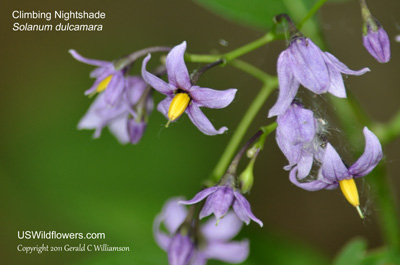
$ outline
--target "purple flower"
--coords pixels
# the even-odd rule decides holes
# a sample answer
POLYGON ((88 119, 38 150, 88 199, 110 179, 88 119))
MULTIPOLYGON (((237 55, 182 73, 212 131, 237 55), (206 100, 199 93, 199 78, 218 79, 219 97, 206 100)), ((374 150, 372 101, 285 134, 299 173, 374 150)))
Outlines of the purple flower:
POLYGON ((382 147, 377 137, 365 126, 363 131, 365 139, 365 148, 364 152, 358 160, 354 164, 349 167, 346 166, 336 151, 329 142, 326 146, 322 163, 317 180, 309 182, 299 182, 297 176, 297 170, 295 167, 290 173, 290 179, 292 183, 306 190, 313 191, 323 189, 334 189, 338 187, 341 181, 350 180, 350 179, 362 177, 370 173, 376 166, 382 158, 382 147))
POLYGON ((371 27, 368 27, 366 35, 363 35, 363 43, 368 52, 379 62, 381 63, 385 63, 389 62, 391 54, 390 49, 390 42, 389 37, 385 30, 378 23, 378 28, 375 32, 371 27))
POLYGON ((148 84, 161 93, 168 97, 160 102, 157 109, 168 118, 170 122, 176 120, 185 111, 191 120, 204 134, 211 135, 221 134, 228 129, 224 126, 217 131, 200 109, 200 107, 204 107, 217 109, 224 108, 232 102, 236 93, 237 89, 230 89, 222 91, 215 90, 192 85, 190 79, 187 68, 184 61, 184 55, 186 48, 186 42, 185 42, 173 48, 169 53, 166 60, 167 73, 169 83, 167 83, 147 71, 146 66, 151 57, 150 53, 144 60, 142 68, 142 75, 144 79, 148 84))
POLYGON ((322 94, 328 92, 338 97, 343 98, 347 97, 341 73, 351 75, 361 75, 370 70, 366 68, 356 71, 351 70, 334 56, 327 52, 322 52, 310 39, 303 37, 297 37, 291 43, 288 48, 280 54, 277 64, 277 69, 279 84, 279 94, 277 102, 269 111, 269 117, 280 115, 286 111, 292 102, 296 95, 300 84, 316 94, 322 94))
POLYGON ((124 90, 125 86, 125 82, 124 77, 126 70, 125 68, 119 69, 115 69, 113 62, 85 58, 79 54, 74 50, 69 50, 72 56, 77 60, 84 63, 99 67, 92 71, 90 75, 92 78, 96 78, 96 80, 92 86, 92 87, 85 91, 85 95, 93 95, 100 92, 105 91, 104 99, 106 103, 112 106, 116 104, 119 100, 124 90))
POLYGON ((106 100, 106 96, 105 92, 99 94, 85 115, 80 121, 78 125, 78 129, 95 129, 94 138, 100 137, 102 129, 107 126, 117 139, 124 144, 130 142, 134 144, 138 143, 142 136, 146 127, 147 122, 147 118, 150 114, 153 108, 153 101, 147 89, 146 90, 147 85, 140 77, 135 76, 131 77, 127 77, 125 81, 126 85, 126 89, 114 106, 110 106, 106 100))
POLYGON ((189 227, 183 224, 186 220, 187 214, 186 208, 178 204, 179 198, 172 198, 164 206, 161 213, 157 216, 153 225, 154 236, 159 246, 168 253, 169 265, 205 265, 208 259, 215 259, 230 263, 238 263, 242 262, 248 257, 249 251, 249 244, 247 240, 237 241, 230 241, 240 230, 242 226, 242 222, 232 213, 228 213, 224 219, 215 227, 215 220, 210 220, 196 229, 195 225, 197 221, 189 223, 189 227), (168 233, 166 233, 160 230, 161 223, 163 223, 168 233))
POLYGON ((233 188, 230 184, 220 184, 203 190, 197 194, 195 196, 192 200, 186 201, 179 201, 180 204, 190 205, 195 204, 201 201, 207 197, 206 202, 200 213, 199 218, 201 219, 213 213, 219 222, 227 213, 231 205, 239 218, 248 225, 250 223, 250 219, 258 223, 262 228, 263 224, 252 212, 250 204, 242 194, 238 190, 233 188))
POLYGON ((284 167, 285 170, 290 170, 296 166, 297 168, 297 178, 302 179, 309 175, 315 158, 318 160, 323 152, 321 145, 323 144, 323 140, 321 139, 322 127, 321 123, 315 119, 312 111, 304 108, 298 102, 293 102, 285 113, 278 116, 277 120, 276 139, 278 146, 289 161, 289 165, 284 167))

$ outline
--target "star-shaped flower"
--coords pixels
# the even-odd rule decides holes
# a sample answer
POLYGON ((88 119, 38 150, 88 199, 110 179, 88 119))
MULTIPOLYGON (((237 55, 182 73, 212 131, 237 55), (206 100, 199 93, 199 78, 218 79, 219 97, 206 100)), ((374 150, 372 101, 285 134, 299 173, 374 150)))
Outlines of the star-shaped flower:
POLYGON ((124 77, 126 70, 125 68, 119 69, 115 69, 113 62, 99 60, 93 59, 89 59, 82 56, 74 50, 68 50, 74 58, 79 61, 90 65, 99 66, 91 72, 90 77, 97 78, 92 87, 85 91, 85 95, 93 95, 105 91, 104 98, 105 102, 111 106, 115 105, 120 98, 124 90, 125 86, 125 82, 124 77))
POLYGON ((277 64, 277 69, 279 84, 279 94, 277 102, 269 111, 269 117, 280 115, 286 111, 292 102, 296 95, 300 84, 311 91, 317 94, 322 94, 328 92, 337 97, 346 98, 346 93, 345 88, 341 74, 354 75, 361 75, 369 71, 368 67, 357 71, 352 70, 342 63, 334 56, 327 52, 322 52, 309 38, 301 37, 295 37, 287 49, 280 54, 277 64))
POLYGON ((229 241, 241 230, 242 222, 232 213, 228 213, 218 226, 215 226, 215 220, 210 220, 196 228, 194 223, 189 224, 189 227, 183 225, 184 221, 187 216, 187 211, 185 207, 178 204, 179 198, 172 198, 164 206, 161 213, 156 218, 153 225, 154 236, 159 246, 168 253, 169 265, 205 265, 208 259, 215 259, 230 263, 241 263, 248 257, 249 251, 249 244, 248 240, 236 241, 229 241), (160 228, 162 222, 168 233, 163 232, 160 228))
POLYGON ((224 108, 232 102, 236 93, 237 89, 230 89, 222 91, 215 90, 208 88, 204 88, 191 84, 191 82, 187 68, 184 61, 184 55, 186 48, 186 41, 173 48, 169 53, 166 60, 166 65, 169 84, 161 79, 150 73, 146 70, 146 66, 151 57, 150 53, 144 60, 142 68, 142 74, 143 78, 148 84, 161 93, 168 97, 160 102, 157 109, 169 119, 169 122, 176 120, 181 115, 186 112, 193 123, 196 127, 205 134, 210 135, 222 134, 228 129, 224 126, 217 131, 208 119, 200 109, 200 107, 204 107, 217 109, 224 108))

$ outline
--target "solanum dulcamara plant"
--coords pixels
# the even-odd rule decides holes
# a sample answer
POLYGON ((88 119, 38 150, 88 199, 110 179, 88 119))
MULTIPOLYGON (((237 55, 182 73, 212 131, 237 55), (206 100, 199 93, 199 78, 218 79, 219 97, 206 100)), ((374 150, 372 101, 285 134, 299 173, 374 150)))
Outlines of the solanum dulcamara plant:
MULTIPOLYGON (((156 110, 166 117, 165 126, 181 126, 174 123, 185 113, 194 125, 193 129, 213 137, 233 136, 210 178, 200 190, 189 199, 178 197, 168 199, 155 219, 153 227, 154 238, 161 249, 165 251, 170 265, 202 265, 212 258, 228 263, 242 263, 249 255, 251 242, 247 239, 233 239, 245 224, 255 223, 263 228, 263 222, 256 216, 260 213, 252 210, 248 193, 255 184, 253 170, 257 157, 264 148, 265 139, 274 132, 277 145, 288 162, 282 169, 288 172, 289 185, 293 184, 306 191, 331 190, 339 188, 348 202, 355 208, 361 218, 365 218, 356 183, 358 178, 367 177, 378 165, 384 156, 380 139, 386 139, 384 128, 377 134, 372 122, 364 125, 364 129, 352 133, 364 139, 364 145, 358 147, 358 159, 344 161, 341 156, 342 150, 331 141, 329 131, 334 125, 327 126, 327 117, 321 116, 318 105, 308 106, 304 103, 298 91, 304 89, 316 95, 331 94, 332 98, 346 99, 352 105, 358 106, 352 98, 347 99, 348 94, 343 77, 361 78, 373 69, 366 67, 354 70, 350 58, 347 65, 335 55, 314 43, 312 36, 305 36, 288 14, 279 14, 272 18, 277 25, 262 38, 228 53, 216 55, 197 55, 188 53, 191 44, 178 39, 175 46, 160 46, 145 48, 113 61, 106 61, 86 58, 73 49, 69 51, 76 60, 96 67, 90 75, 96 82, 84 92, 91 97, 96 96, 88 111, 78 123, 78 129, 94 129, 94 138, 99 138, 104 127, 108 128, 120 143, 138 144, 142 138, 154 109, 153 93, 160 93, 166 97, 156 104, 156 110), (230 108, 236 101, 236 92, 241 89, 232 84, 232 88, 202 87, 201 76, 221 65, 232 65, 260 79, 264 84, 261 91, 271 91, 277 88, 275 104, 264 115, 266 124, 260 124, 260 129, 237 151, 250 124, 271 93, 260 93, 253 102, 257 107, 250 108, 244 118, 247 122, 231 133, 227 127, 216 128, 210 120, 211 112, 206 116, 201 109, 215 109, 230 108), (237 58, 255 49, 279 40, 286 35, 286 48, 282 50, 277 59, 277 78, 237 58), (154 53, 166 53, 166 60, 154 69, 148 67, 154 53), (205 63, 198 69, 188 69, 186 62, 205 63), (132 73, 131 68, 134 63, 142 65, 140 72, 132 73), (238 172, 239 164, 249 158, 244 170, 238 172), (287 26, 278 28, 283 23, 287 26)), ((387 63, 390 59, 390 43, 388 34, 368 8, 365 0, 359 0, 363 19, 362 42, 369 54, 380 63, 387 63)), ((306 17, 310 17, 319 9, 314 7, 306 17)), ((326 1, 319 1, 316 6, 320 7, 326 1)), ((326 101, 327 105, 336 101, 326 101)))

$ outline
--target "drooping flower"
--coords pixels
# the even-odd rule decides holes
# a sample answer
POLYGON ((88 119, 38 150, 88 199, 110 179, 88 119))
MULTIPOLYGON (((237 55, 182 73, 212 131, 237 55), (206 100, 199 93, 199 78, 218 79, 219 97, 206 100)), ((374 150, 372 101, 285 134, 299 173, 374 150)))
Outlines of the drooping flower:
POLYGON ((322 145, 324 144, 323 127, 322 122, 316 119, 312 111, 304 108, 299 102, 294 101, 285 113, 277 117, 276 141, 279 147, 289 162, 289 164, 283 168, 286 170, 291 170, 295 167, 297 167, 297 178, 302 179, 308 176, 315 160, 319 161, 323 152, 322 145))
POLYGON ((354 178, 362 177, 370 173, 376 166, 382 158, 382 148, 378 138, 366 127, 364 127, 363 131, 365 139, 365 147, 364 152, 356 162, 349 167, 345 165, 339 155, 329 142, 327 144, 324 153, 321 167, 317 179, 310 182, 300 182, 297 177, 297 170, 295 167, 290 173, 290 179, 292 183, 306 190, 313 191, 323 189, 334 189, 340 186, 342 191, 349 203, 358 208, 359 206, 359 201, 358 192, 354 180, 354 178))
POLYGON ((85 91, 85 95, 93 95, 104 91, 104 101, 108 104, 112 106, 116 104, 120 99, 125 87, 125 80, 124 76, 127 69, 124 68, 120 69, 116 69, 113 62, 99 60, 93 59, 89 59, 82 56, 74 50, 69 50, 70 54, 77 60, 90 65, 99 66, 91 72, 90 77, 97 78, 92 87, 85 91))
POLYGON ((296 95, 300 84, 314 93, 319 94, 330 93, 337 97, 346 98, 346 93, 345 88, 341 74, 354 75, 361 75, 369 71, 368 67, 357 71, 352 70, 342 63, 334 56, 327 52, 323 52, 308 38, 299 36, 294 37, 288 48, 279 55, 277 65, 277 69, 279 84, 279 94, 278 99, 274 106, 269 111, 269 117, 280 115, 286 111, 292 102, 296 95))
POLYGON ((221 182, 215 186, 205 189, 196 194, 194 198, 190 200, 186 201, 180 201, 179 204, 191 205, 195 204, 207 198, 205 204, 200 212, 199 217, 201 219, 208 216, 213 213, 218 221, 224 218, 228 211, 232 205, 234 211, 239 218, 248 225, 250 223, 250 219, 258 223, 262 228, 263 224, 261 220, 260 220, 252 213, 250 204, 243 195, 242 195, 235 182, 237 181, 234 176, 228 176, 228 178, 222 178, 221 182))
POLYGON ((157 216, 153 225, 154 236, 159 246, 168 253, 169 265, 205 265, 209 259, 215 259, 230 263, 238 263, 242 262, 248 257, 249 251, 249 244, 247 240, 237 241, 230 241, 240 230, 242 226, 242 222, 232 213, 228 213, 218 226, 215 226, 215 221, 210 220, 204 224, 199 225, 198 220, 187 220, 188 213, 185 207, 178 204, 179 198, 172 198, 164 206, 161 213, 157 216), (163 232, 160 228, 162 222, 168 233, 163 232), (195 226, 200 225, 200 227, 195 226))
POLYGON ((200 107, 204 107, 217 109, 224 108, 232 102, 236 93, 237 89, 229 89, 222 91, 215 90, 208 88, 204 88, 191 84, 191 82, 187 68, 184 61, 184 55, 186 48, 186 42, 183 43, 173 48, 169 53, 166 60, 167 73, 169 84, 161 79, 150 73, 146 70, 146 66, 151 57, 150 53, 144 60, 142 68, 142 74, 143 78, 148 84, 161 93, 168 97, 160 102, 157 109, 168 118, 169 122, 176 121, 185 111, 193 123, 197 128, 205 134, 210 135, 222 134, 228 129, 224 126, 217 131, 208 119, 200 109, 200 107))
POLYGON ((365 0, 360 1, 363 20, 364 21, 363 26, 363 43, 368 52, 380 63, 385 63, 389 62, 391 54, 390 47, 390 42, 388 34, 386 32, 377 19, 373 16, 368 8, 365 0))
POLYGON ((119 142, 124 144, 129 142, 135 145, 141 139, 147 124, 147 118, 150 114, 153 108, 153 101, 146 84, 143 79, 137 76, 126 77, 126 89, 114 106, 110 106, 106 100, 106 96, 105 92, 100 93, 90 107, 88 111, 80 121, 78 125, 78 129, 95 129, 94 138, 100 137, 102 129, 107 126, 108 126, 111 132, 119 141, 119 142))

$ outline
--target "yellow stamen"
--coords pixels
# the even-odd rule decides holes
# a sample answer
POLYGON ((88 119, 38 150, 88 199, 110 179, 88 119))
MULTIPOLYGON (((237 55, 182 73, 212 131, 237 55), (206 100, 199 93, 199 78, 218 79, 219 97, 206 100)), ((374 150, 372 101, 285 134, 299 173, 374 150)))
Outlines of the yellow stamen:
POLYGON ((190 98, 188 94, 186 93, 177 93, 173 99, 171 103, 169 108, 168 115, 169 120, 168 124, 172 121, 176 120, 177 118, 181 116, 186 109, 188 105, 190 102, 190 98))
POLYGON ((109 84, 113 76, 114 75, 111 75, 107 77, 102 80, 97 87, 96 92, 100 93, 101 92, 105 90, 109 84))
POLYGON ((353 178, 348 180, 343 180, 339 181, 340 187, 345 197, 348 201, 351 204, 355 207, 356 207, 359 214, 361 218, 365 218, 364 217, 359 206, 360 205, 359 201, 359 197, 358 192, 354 179, 353 178))

